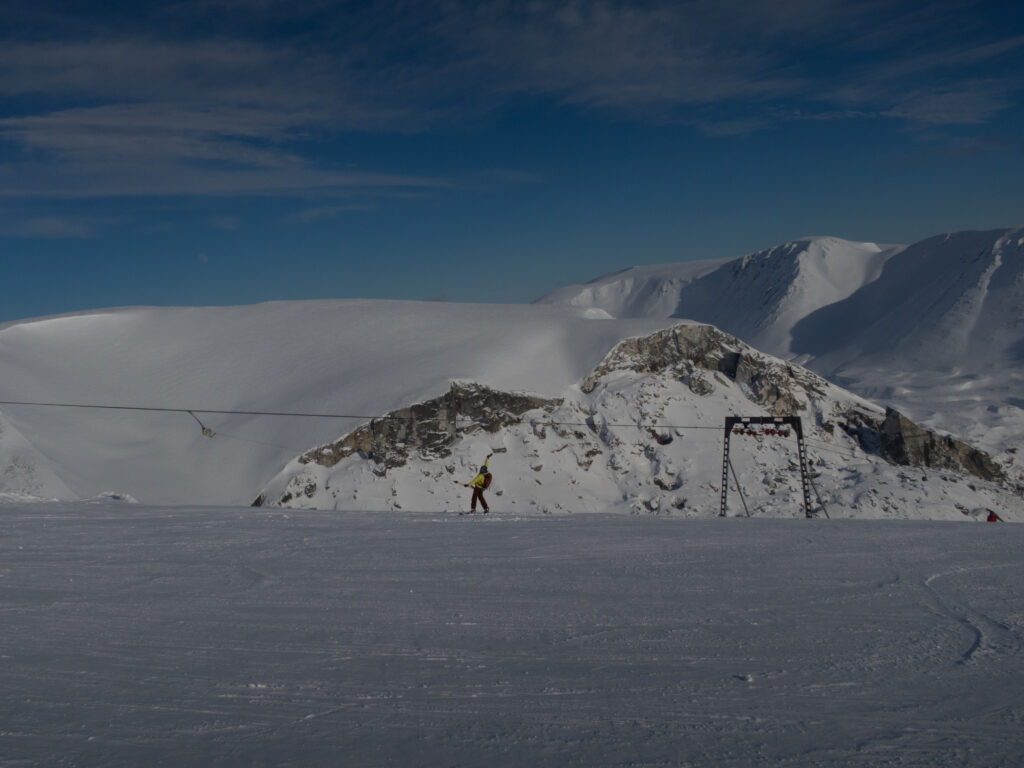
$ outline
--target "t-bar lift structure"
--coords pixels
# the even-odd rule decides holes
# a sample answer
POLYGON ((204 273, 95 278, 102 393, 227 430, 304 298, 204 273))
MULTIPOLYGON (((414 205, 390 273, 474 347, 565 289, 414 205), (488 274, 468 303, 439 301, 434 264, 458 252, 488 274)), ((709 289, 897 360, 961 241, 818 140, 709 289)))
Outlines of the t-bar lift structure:
MULTIPOLYGON (((725 418, 723 460, 720 516, 726 516, 727 510, 728 477, 731 466, 729 455, 731 437, 735 431, 741 435, 755 425, 769 425, 775 429, 768 428, 767 433, 776 435, 787 436, 788 430, 777 428, 787 426, 791 427, 796 437, 799 457, 799 466, 805 516, 809 518, 813 517, 808 489, 807 456, 803 438, 802 423, 800 417, 747 417, 731 416, 725 418)), ((734 470, 733 474, 736 481, 738 491, 743 494, 734 470)))

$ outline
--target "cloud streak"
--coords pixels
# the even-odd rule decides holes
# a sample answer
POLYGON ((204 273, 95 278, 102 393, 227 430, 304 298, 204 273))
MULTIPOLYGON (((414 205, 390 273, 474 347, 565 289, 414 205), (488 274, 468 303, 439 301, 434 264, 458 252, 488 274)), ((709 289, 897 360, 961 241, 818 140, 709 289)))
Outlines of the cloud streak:
POLYGON ((294 143, 322 130, 372 130, 395 119, 393 106, 379 112, 359 102, 346 103, 338 83, 328 83, 318 66, 304 67, 297 54, 242 44, 217 46, 205 41, 163 45, 132 41, 111 45, 100 43, 11 47, 0 54, 0 93, 8 96, 43 95, 53 104, 89 102, 93 105, 49 110, 0 118, 0 139, 22 150, 21 161, 0 166, 0 196, 92 197, 135 195, 195 195, 292 194, 337 188, 440 188, 444 181, 402 174, 336 171, 291 149, 294 143))
POLYGON ((682 124, 719 137, 748 133, 789 121, 874 116, 920 126, 983 125, 1015 103, 1021 84, 1005 64, 1021 60, 1024 36, 972 29, 960 39, 944 29, 970 26, 972 6, 938 0, 924 14, 915 3, 824 0, 696 0, 684 3, 609 0, 529 3, 408 0, 359 4, 187 0, 171 4, 141 4, 131 17, 66 17, 28 10, 25 35, 14 29, 0 47, 0 96, 9 104, 0 117, 0 141, 9 149, 0 170, 0 195, 75 197, 134 195, 291 195, 333 189, 437 189, 450 182, 401 173, 337 170, 318 156, 316 147, 349 134, 407 134, 470 125, 522 99, 546 100, 566 109, 623 119, 682 124))
POLYGON ((468 24, 451 21, 447 36, 497 88, 509 93, 548 93, 569 105, 606 111, 621 117, 686 123, 720 136, 748 132, 783 121, 786 114, 869 115, 937 124, 985 123, 1012 102, 1022 85, 1003 65, 1021 58, 1024 36, 999 37, 1000 31, 988 31, 984 39, 949 34, 949 28, 962 32, 973 9, 949 1, 931 4, 926 15, 912 3, 788 0, 773 2, 699 1, 690 3, 614 3, 531 4, 528 11, 510 15, 502 3, 491 3, 468 24), (972 100, 965 97, 983 80, 984 92, 972 100), (737 107, 746 113, 736 118, 737 107))
POLYGON ((38 216, 28 218, 13 224, 0 225, 0 231, 4 236, 31 239, 87 239, 93 237, 97 230, 95 223, 80 217, 38 216))

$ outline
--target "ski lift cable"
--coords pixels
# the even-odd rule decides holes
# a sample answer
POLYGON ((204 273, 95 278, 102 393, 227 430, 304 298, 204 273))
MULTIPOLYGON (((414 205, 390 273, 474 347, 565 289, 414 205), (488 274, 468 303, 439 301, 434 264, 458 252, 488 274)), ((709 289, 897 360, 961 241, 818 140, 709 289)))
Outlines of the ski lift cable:
MULTIPOLYGON (((262 442, 224 433, 216 433, 195 414, 212 415, 229 415, 303 418, 348 419, 366 421, 416 421, 417 416, 351 414, 292 411, 267 411, 253 410, 114 405, 31 401, 0 401, 0 405, 27 406, 57 408, 71 408, 118 411, 163 413, 184 413, 196 420, 206 437, 212 437, 218 434, 235 439, 251 442, 262 442)), ((695 431, 720 431, 723 427, 716 425, 689 425, 627 422, 604 422, 600 423, 520 418, 509 421, 518 424, 532 423, 543 426, 593 428, 597 427, 626 428, 669 429, 695 431)), ((817 451, 828 452, 850 459, 850 452, 809 437, 805 441, 817 451)), ((466 418, 455 419, 467 423, 479 423, 480 419, 466 418)), ((292 448, 284 445, 264 443, 275 447, 292 448)))
POLYGON ((218 415, 245 415, 287 417, 327 418, 350 419, 378 419, 382 418, 397 419, 411 419, 415 417, 385 416, 373 416, 353 414, 298 412, 264 411, 225 409, 157 407, 153 406, 130 406, 75 403, 62 403, 23 401, 0 401, 0 405, 30 406, 45 407, 111 410, 153 412, 186 413, 191 414, 195 418, 195 413, 218 415))
MULTIPOLYGON (((26 406, 166 413, 186 413, 196 421, 205 437, 212 438, 216 435, 234 440, 303 453, 306 449, 301 450, 294 447, 222 432, 216 432, 202 421, 196 414, 213 415, 239 415, 281 417, 347 419, 356 419, 370 422, 372 427, 379 420, 416 420, 415 416, 400 416, 396 415, 374 416, 350 414, 268 411, 192 408, 179 408, 148 406, 126 406, 74 403, 58 403, 27 401, 0 401, 0 405, 26 406)), ((605 422, 600 425, 615 428, 641 428, 691 430, 721 430, 720 426, 700 425, 683 425, 605 422)), ((511 422, 522 424, 530 422, 550 426, 580 427, 593 428, 596 424, 588 422, 555 421, 516 419, 511 422)), ((808 442, 815 443, 813 450, 832 453, 848 459, 847 452, 812 438, 808 442)), ((735 471, 730 462, 730 467, 748 518, 750 513, 738 482, 735 471)), ((812 480, 812 487, 822 509, 829 515, 817 489, 812 480)), ((466 419, 470 424, 480 420, 466 419)))
MULTIPOLYGON (((216 415, 234 415, 280 417, 338 419, 349 419, 369 421, 389 420, 408 421, 420 420, 415 416, 403 416, 394 414, 378 415, 285 411, 261 411, 255 410, 136 406, 28 401, 0 401, 0 405, 90 409, 166 413, 185 413, 191 415, 202 427, 206 428, 195 414, 216 415)), ((616 428, 638 428, 704 430, 721 431, 721 426, 629 423, 613 423, 607 422, 600 425, 616 428)), ((549 426, 592 427, 596 425, 586 422, 579 422, 535 419, 514 419, 511 423, 535 423, 549 426)), ((461 419, 457 418, 471 423, 481 421, 478 419, 467 418, 461 419)))

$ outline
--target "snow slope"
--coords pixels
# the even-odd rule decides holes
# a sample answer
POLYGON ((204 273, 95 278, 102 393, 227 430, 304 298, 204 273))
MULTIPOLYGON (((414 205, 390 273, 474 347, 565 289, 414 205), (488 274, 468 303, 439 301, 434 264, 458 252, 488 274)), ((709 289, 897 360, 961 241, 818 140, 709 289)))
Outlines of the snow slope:
MULTIPOLYGON (((557 394, 587 374, 620 338, 667 326, 668 320, 592 321, 592 312, 573 308, 352 300, 272 303, 245 307, 119 309, 12 323, 0 329, 0 400, 197 409, 301 412, 375 415, 445 391, 454 378, 544 394, 557 394)), ((186 414, 0 406, 0 456, 33 458, 4 463, 0 492, 64 499, 90 498, 106 492, 125 493, 148 503, 245 504, 292 457, 361 423, 362 419, 283 418, 197 414, 218 436, 204 439, 196 421, 186 414), (9 468, 31 463, 35 477, 9 468)))
POLYGON ((32 443, 21 434, 1 412, 0 414, 0 501, 17 501, 47 499, 71 499, 76 498, 54 471, 48 459, 39 452, 32 443))
POLYGON ((678 317, 709 323, 741 338, 753 346, 778 356, 789 356, 791 330, 797 322, 817 310, 844 299, 877 278, 888 259, 900 252, 903 246, 882 246, 872 243, 858 243, 830 237, 802 239, 736 259, 697 261, 651 267, 637 267, 597 279, 587 285, 566 287, 537 301, 541 304, 566 304, 603 310, 615 317, 678 317))
POLYGON ((646 266, 637 266, 598 278, 584 285, 566 286, 540 299, 537 303, 566 305, 603 311, 616 318, 641 317, 672 317, 678 309, 681 293, 691 284, 716 270, 732 259, 719 259, 646 266))
POLYGON ((831 368, 863 364, 936 369, 984 367, 994 363, 1024 363, 1024 229, 980 232, 963 232, 935 237, 910 246, 887 261, 879 277, 846 298, 806 314, 793 328, 792 352, 813 356, 819 366, 831 368))
POLYGON ((458 518, 452 516, 151 507, 83 503, 0 507, 0 711, 0 765, 9 766, 480 766, 900 766, 907 768, 1019 766, 1024 749, 1024 561, 1024 526, 957 525, 929 522, 730 520, 687 521, 619 516, 458 518))
POLYGON ((869 398, 892 403, 919 422, 953 432, 993 453, 1005 464, 1021 466, 1017 452, 1024 438, 1024 228, 983 232, 964 232, 936 237, 915 244, 888 261, 879 279, 844 300, 807 316, 793 328, 793 348, 814 369, 869 398))

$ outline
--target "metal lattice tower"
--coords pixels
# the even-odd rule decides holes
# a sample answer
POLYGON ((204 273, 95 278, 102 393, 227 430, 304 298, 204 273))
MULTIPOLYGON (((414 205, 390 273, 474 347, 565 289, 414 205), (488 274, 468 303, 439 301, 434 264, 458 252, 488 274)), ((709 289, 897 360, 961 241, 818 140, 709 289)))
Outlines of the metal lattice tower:
MULTIPOLYGON (((797 442, 799 461, 799 467, 805 516, 809 518, 813 517, 810 500, 808 484, 808 471, 806 450, 803 438, 802 422, 799 417, 745 417, 731 416, 725 418, 720 516, 726 516, 727 510, 728 476, 730 465, 729 453, 730 445, 730 439, 736 426, 763 425, 788 425, 793 429, 797 442)), ((737 490, 742 494, 737 477, 737 490)))

